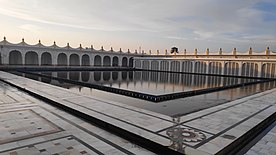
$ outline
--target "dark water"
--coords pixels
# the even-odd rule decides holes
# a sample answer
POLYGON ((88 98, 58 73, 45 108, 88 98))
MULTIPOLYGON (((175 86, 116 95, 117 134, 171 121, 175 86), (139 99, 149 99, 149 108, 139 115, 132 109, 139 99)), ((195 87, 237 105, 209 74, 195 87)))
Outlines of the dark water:
MULTIPOLYGON (((228 77, 185 74, 154 72, 134 71, 127 71, 123 72, 42 72, 42 74, 88 83, 135 91, 140 92, 145 92, 151 94, 155 94, 159 95, 162 94, 195 90, 232 85, 256 81, 256 79, 249 79, 228 77)), ((269 82, 240 87, 206 94, 172 100, 156 103, 134 98, 85 87, 72 84, 47 78, 35 76, 27 74, 22 74, 23 76, 62 87, 85 94, 123 103, 137 107, 160 113, 171 116, 178 116, 183 115, 230 101, 273 88, 276 85, 275 82, 269 82)))

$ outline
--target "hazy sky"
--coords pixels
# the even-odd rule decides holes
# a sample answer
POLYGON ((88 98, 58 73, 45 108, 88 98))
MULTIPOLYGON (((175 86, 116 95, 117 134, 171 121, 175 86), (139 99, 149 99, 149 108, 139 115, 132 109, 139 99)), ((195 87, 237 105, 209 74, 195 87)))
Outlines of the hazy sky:
POLYGON ((123 50, 131 49, 132 51, 140 47, 147 51, 150 49, 154 51, 159 50, 169 49, 173 46, 177 46, 181 51, 185 48, 189 51, 193 51, 194 48, 198 48, 200 52, 204 52, 207 47, 213 52, 217 51, 220 47, 229 52, 235 47, 240 51, 247 51, 251 45, 255 51, 264 51, 267 45, 271 50, 276 51, 276 0, 0 0, 0 38, 6 36, 9 42, 18 43, 24 37, 26 42, 30 44, 36 44, 40 38, 44 45, 52 45, 55 40, 59 46, 66 46, 68 41, 72 47, 77 47, 81 43, 83 47, 90 47, 92 44, 98 50, 102 45, 107 50, 112 46, 114 50, 119 50, 120 46, 123 50))

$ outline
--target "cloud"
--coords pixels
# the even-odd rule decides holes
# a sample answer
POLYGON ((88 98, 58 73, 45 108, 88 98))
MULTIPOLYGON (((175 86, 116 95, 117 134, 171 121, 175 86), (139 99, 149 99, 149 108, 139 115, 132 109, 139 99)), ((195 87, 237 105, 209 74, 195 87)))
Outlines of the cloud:
MULTIPOLYGON (((45 1, 31 0, 0 0, 1 4, 0 9, 0 14, 23 20, 32 22, 31 25, 38 25, 39 23, 68 28, 98 31, 105 31, 124 32, 128 34, 128 32, 145 32, 154 38, 158 37, 177 40, 201 40, 212 41, 220 43, 227 43, 236 42, 246 43, 253 41, 264 43, 270 42, 274 43, 276 34, 275 26, 276 24, 275 7, 276 5, 275 0, 221 0, 165 0, 118 0, 114 1, 106 0, 74 0, 70 1, 64 0, 49 0, 45 1)), ((33 29, 30 25, 22 25, 22 22, 20 28, 27 29, 33 29)))

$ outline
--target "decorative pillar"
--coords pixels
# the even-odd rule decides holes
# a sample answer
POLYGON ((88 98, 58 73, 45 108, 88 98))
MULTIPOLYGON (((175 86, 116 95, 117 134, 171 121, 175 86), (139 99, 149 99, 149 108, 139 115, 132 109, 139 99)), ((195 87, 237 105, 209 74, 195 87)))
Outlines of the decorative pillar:
POLYGON ((221 47, 219 50, 219 55, 222 55, 223 52, 221 47))
POLYGON ((269 59, 270 51, 269 47, 267 47, 265 53, 268 59, 269 59))
POLYGON ((184 50, 184 54, 186 57, 187 52, 185 48, 184 50))
POLYGON ((196 49, 198 48, 195 48, 194 53, 195 57, 197 57, 198 50, 196 49))
POLYGON ((253 52, 252 47, 250 47, 248 52, 250 56, 251 55, 252 55, 253 52))
POLYGON ((236 48, 235 47, 232 52, 235 58, 238 57, 236 56, 237 52, 236 48))

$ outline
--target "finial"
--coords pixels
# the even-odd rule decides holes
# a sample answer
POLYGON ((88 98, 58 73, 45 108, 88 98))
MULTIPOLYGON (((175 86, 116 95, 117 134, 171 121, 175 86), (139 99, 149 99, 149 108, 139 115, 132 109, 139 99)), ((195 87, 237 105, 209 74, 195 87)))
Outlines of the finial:
POLYGON ((187 50, 185 48, 184 50, 184 55, 188 54, 187 53, 187 50))
POLYGON ((102 52, 104 49, 102 45, 101 48, 102 52))
POLYGON ((194 55, 197 55, 198 50, 196 49, 198 48, 195 48, 194 53, 194 55))
POLYGON ((207 48, 206 51, 206 55, 209 55, 209 48, 207 48))
POLYGON ((233 48, 233 55, 236 55, 237 49, 235 48, 233 48))
POLYGON ((80 44, 80 48, 82 48, 82 44, 80 44))
POLYGON ((157 55, 159 55, 159 50, 157 50, 157 55))
POLYGON ((6 41, 6 37, 4 35, 4 41, 6 41))
POLYGON ((122 49, 120 48, 119 52, 122 52, 122 49))
POLYGON ((265 53, 266 51, 266 55, 269 55, 270 54, 270 50, 269 47, 267 47, 265 53))
POLYGON ((128 53, 130 53, 130 50, 128 48, 128 53))
POLYGON ((253 51, 251 46, 249 49, 249 55, 252 55, 253 51))
POLYGON ((24 38, 22 38, 22 42, 24 42, 24 38))
POLYGON ((93 45, 91 45, 91 49, 93 50, 93 45))
POLYGON ((39 38, 39 44, 41 44, 41 40, 39 38))
POLYGON ((54 40, 54 45, 56 45, 56 42, 54 40))
POLYGON ((219 49, 219 53, 221 56, 222 52, 222 48, 219 49))
POLYGON ((169 54, 168 53, 167 48, 165 51, 165 55, 169 54))
POLYGON ((68 42, 67 45, 68 48, 70 46, 68 42))
POLYGON ((149 50, 149 54, 151 55, 151 50, 149 50))
POLYGON ((136 49, 135 52, 136 55, 138 53, 136 49))
POLYGON ((113 48, 111 46, 111 51, 113 51, 113 48))

